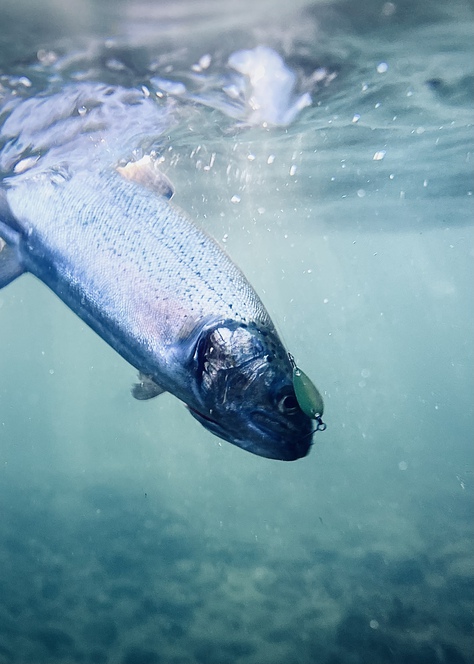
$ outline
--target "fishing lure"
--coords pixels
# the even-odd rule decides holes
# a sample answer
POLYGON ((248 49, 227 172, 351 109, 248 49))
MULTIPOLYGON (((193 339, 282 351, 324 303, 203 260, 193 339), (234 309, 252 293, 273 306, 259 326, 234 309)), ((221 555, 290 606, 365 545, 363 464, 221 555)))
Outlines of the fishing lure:
POLYGON ((293 386, 298 403, 302 411, 309 417, 317 422, 316 431, 324 431, 328 426, 323 422, 322 417, 324 410, 324 404, 322 396, 314 384, 306 374, 297 366, 293 356, 288 352, 288 356, 293 369, 293 386))

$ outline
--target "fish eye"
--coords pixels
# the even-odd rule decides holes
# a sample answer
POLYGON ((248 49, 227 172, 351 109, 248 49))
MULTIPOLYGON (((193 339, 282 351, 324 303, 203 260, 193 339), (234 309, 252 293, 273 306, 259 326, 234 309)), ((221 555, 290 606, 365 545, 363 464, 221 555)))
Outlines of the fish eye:
POLYGON ((281 413, 290 414, 294 414, 298 409, 298 402, 295 395, 290 394, 286 394, 281 397, 278 403, 278 408, 281 413))

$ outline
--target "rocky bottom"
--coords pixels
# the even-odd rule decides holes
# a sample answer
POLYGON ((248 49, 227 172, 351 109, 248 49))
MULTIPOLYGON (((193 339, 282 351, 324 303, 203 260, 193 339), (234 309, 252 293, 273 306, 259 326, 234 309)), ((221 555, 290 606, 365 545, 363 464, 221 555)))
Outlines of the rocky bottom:
POLYGON ((394 664, 466 664, 472 661, 473 584, 469 524, 455 524, 447 511, 442 542, 453 541, 449 546, 426 542, 426 547, 409 557, 398 558, 384 552, 380 542, 372 539, 370 551, 352 532, 342 552, 331 547, 329 535, 297 542, 292 557, 253 543, 221 541, 218 535, 204 538, 197 527, 149 496, 100 485, 81 487, 71 483, 27 490, 4 485, 0 491, 0 664, 80 663, 85 664, 394 664))

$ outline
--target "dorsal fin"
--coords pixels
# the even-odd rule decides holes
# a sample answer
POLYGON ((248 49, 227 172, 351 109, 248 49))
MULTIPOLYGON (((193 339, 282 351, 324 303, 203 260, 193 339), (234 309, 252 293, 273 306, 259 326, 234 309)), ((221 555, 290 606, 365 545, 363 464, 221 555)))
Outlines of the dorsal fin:
POLYGON ((174 192, 173 186, 169 179, 159 170, 155 162, 150 155, 146 155, 137 161, 130 161, 124 166, 118 166, 117 170, 124 178, 137 183, 169 199, 173 196, 174 192))

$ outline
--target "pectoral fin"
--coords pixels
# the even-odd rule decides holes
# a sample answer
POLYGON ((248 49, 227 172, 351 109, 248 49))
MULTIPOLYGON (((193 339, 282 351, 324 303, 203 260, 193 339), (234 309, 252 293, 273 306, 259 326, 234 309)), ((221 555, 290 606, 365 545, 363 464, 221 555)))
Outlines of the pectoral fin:
MULTIPOLYGON (((0 236, 0 288, 2 288, 19 276, 24 273, 24 268, 22 267, 17 248, 9 245, 0 236)), ((1 221, 0 223, 0 233, 1 231, 1 221)))
POLYGON ((173 186, 169 179, 159 170, 155 162, 148 154, 137 161, 128 163, 124 166, 117 167, 117 170, 124 178, 137 183, 169 199, 173 196, 174 192, 173 186))
POLYGON ((149 377, 139 372, 138 376, 139 378, 139 382, 134 384, 131 391, 134 398, 138 400, 147 400, 153 398, 161 394, 166 391, 156 383, 149 377))

